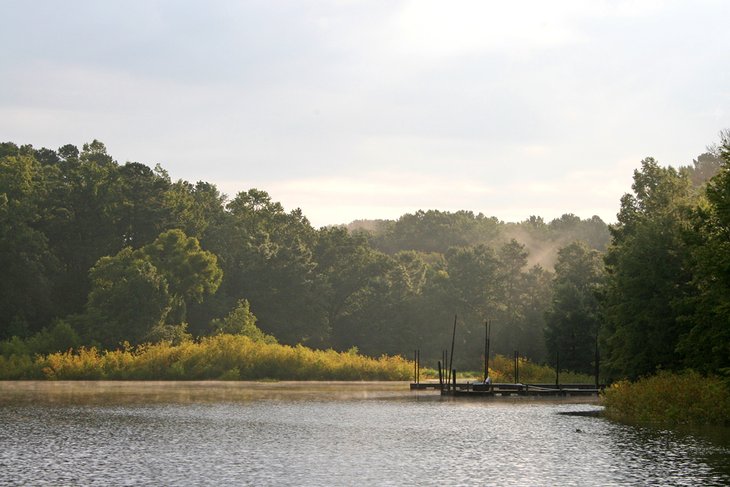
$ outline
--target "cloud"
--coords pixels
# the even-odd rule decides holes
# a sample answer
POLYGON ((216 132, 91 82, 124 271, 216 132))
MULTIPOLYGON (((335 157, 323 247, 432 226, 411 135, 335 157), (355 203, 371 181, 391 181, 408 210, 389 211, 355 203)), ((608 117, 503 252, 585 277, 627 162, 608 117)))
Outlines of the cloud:
POLYGON ((526 48, 545 49, 576 42, 580 39, 580 35, 568 25, 564 11, 555 8, 552 2, 533 2, 526 6, 521 2, 492 2, 470 1, 443 2, 436 0, 407 1, 399 13, 395 25, 396 33, 395 46, 406 53, 432 57, 461 55, 490 50, 516 50, 526 48))
POLYGON ((213 1, 208 4, 152 0, 121 5, 81 0, 72 6, 44 0, 12 3, 0 34, 0 42, 8 46, 0 64, 0 131, 7 140, 50 147, 101 139, 116 159, 162 164, 174 178, 217 182, 228 194, 257 185, 290 208, 301 207, 317 224, 344 223, 359 218, 393 218, 421 208, 480 211, 510 221, 538 213, 548 219, 566 212, 613 219, 622 193, 630 190, 631 170, 648 154, 667 164, 688 163, 712 141, 730 110, 728 56, 730 32, 723 24, 730 11, 727 1, 703 0, 697 2, 612 0, 586 2, 574 0, 504 2, 413 0, 396 1, 250 2, 213 1))

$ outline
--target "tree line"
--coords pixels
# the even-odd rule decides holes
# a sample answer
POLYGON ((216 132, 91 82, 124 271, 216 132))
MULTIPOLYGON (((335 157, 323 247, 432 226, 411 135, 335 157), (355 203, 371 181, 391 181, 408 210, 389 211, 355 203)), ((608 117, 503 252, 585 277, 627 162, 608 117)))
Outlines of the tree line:
POLYGON ((648 158, 635 174, 634 193, 623 197, 617 224, 610 227, 599 218, 582 219, 570 213, 547 223, 537 215, 515 224, 471 212, 418 211, 393 221, 355 221, 351 225, 314 228, 298 208, 288 212, 264 191, 252 188, 229 198, 210 183, 173 180, 162 167, 114 160, 100 141, 53 150, 9 143, 0 144, 0 269, 0 340, 25 345, 27 353, 44 353, 93 344, 107 349, 163 340, 175 341, 224 333, 244 334, 257 339, 343 351, 357 349, 366 355, 397 354, 408 356, 416 346, 436 359, 450 339, 450 325, 457 313, 459 324, 457 366, 478 368, 483 350, 485 318, 493 322, 493 352, 510 354, 515 350, 537 362, 551 362, 560 354, 561 368, 592 372, 596 340, 610 375, 635 376, 663 368, 691 367, 716 371, 728 366, 727 276, 728 186, 728 142, 726 136, 720 145, 681 169, 665 168, 648 158))

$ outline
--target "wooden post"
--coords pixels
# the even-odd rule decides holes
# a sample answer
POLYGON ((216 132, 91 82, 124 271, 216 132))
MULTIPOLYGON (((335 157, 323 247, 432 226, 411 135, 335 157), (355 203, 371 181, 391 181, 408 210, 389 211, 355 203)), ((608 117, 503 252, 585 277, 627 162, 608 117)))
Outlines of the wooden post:
POLYGON ((489 329, 488 320, 485 320, 485 335, 484 368, 484 382, 486 382, 488 375, 488 365, 489 343, 489 329))
POLYGON ((420 362, 420 349, 417 349, 417 383, 420 383, 420 367, 421 369, 420 362))
POLYGON ((417 384, 418 382, 417 375, 417 358, 418 360, 417 354, 417 350, 414 350, 414 383, 417 384))
POLYGON ((453 387, 454 392, 456 389, 457 380, 456 379, 456 369, 453 369, 452 373, 453 387))
POLYGON ((451 381, 451 373, 447 368, 449 365, 449 351, 445 349, 444 350, 444 385, 448 388, 451 381))
POLYGON ((439 382, 441 390, 443 390, 443 378, 442 363, 443 362, 439 361, 438 362, 439 382))
POLYGON ((595 384, 597 390, 599 387, 599 352, 598 339, 598 335, 596 335, 595 352, 595 384))
POLYGON ((488 329, 487 352, 487 373, 489 369, 488 365, 489 363, 489 358, 491 350, 491 319, 489 319, 488 324, 489 322, 488 329))
POLYGON ((518 360, 519 354, 518 356, 518 351, 514 351, 514 374, 515 384, 519 383, 518 366, 518 360))
POLYGON ((559 355, 559 351, 560 350, 556 351, 556 388, 560 389, 559 388, 559 380, 560 366, 559 355))
POLYGON ((454 369, 452 369, 453 363, 454 345, 455 341, 455 335, 457 319, 457 315, 455 314, 453 327, 452 338, 451 347, 451 351, 449 365, 449 370, 450 372, 454 369))
POLYGON ((442 349, 441 360, 441 364, 445 364, 446 363, 445 356, 445 349, 442 349))

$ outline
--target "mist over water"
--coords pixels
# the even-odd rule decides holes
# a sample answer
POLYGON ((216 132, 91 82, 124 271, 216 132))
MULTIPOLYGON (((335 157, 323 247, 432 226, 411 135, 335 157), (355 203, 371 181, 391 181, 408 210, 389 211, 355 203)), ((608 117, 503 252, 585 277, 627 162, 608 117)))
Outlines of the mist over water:
POLYGON ((597 417, 558 414, 601 410, 599 405, 532 400, 509 401, 447 400, 431 393, 410 393, 404 383, 343 384, 159 383, 37 383, 0 383, 0 485, 547 485, 727 485, 730 481, 728 437, 712 439, 707 436, 619 425, 597 417))

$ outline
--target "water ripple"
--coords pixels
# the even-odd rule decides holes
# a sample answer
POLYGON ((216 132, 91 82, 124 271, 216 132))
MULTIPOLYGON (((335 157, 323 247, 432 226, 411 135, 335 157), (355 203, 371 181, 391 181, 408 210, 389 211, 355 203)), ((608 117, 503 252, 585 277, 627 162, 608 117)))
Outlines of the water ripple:
POLYGON ((563 415, 559 412, 594 410, 599 406, 536 402, 445 401, 416 395, 365 400, 351 397, 334 401, 315 396, 293 400, 264 398, 242 401, 125 402, 68 404, 34 402, 0 404, 0 485, 275 485, 279 486, 362 485, 576 485, 730 485, 729 448, 694 435, 620 425, 595 417, 563 415))

